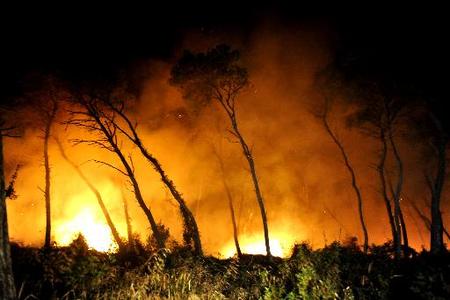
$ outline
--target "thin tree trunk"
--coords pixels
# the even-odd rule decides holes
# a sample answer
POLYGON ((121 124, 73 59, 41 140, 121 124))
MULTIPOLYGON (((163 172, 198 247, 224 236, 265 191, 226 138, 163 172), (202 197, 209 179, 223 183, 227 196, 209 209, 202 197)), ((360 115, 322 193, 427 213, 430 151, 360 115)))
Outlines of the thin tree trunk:
POLYGON ((250 149, 249 148, 240 132, 238 127, 235 113, 233 110, 233 114, 229 114, 231 120, 232 126, 234 133, 238 139, 242 148, 245 157, 248 163, 250 170, 253 183, 255 188, 255 192, 257 200, 259 206, 263 224, 265 243, 266 252, 267 256, 271 256, 269 234, 267 216, 263 197, 260 188, 253 157, 250 149))
POLYGON ((16 299, 16 293, 12 268, 9 239, 7 215, 6 198, 5 176, 4 171, 3 142, 3 133, 0 131, 0 227, 0 267, 0 299, 10 300, 12 299, 16 299))
POLYGON ((126 198, 124 193, 122 189, 122 197, 124 209, 124 213, 127 227, 128 243, 129 249, 136 253, 138 252, 136 247, 133 235, 132 225, 131 224, 131 220, 129 215, 128 204, 127 198, 126 198))
POLYGON ((51 246, 51 168, 50 166, 48 149, 50 136, 51 136, 51 130, 54 119, 56 115, 57 110, 57 106, 56 102, 53 102, 53 106, 51 112, 49 112, 46 121, 44 132, 44 156, 45 178, 45 189, 44 193, 45 197, 46 217, 46 224, 45 237, 44 248, 49 249, 51 246))
POLYGON ((409 251, 409 244, 408 235, 404 218, 403 212, 401 209, 400 212, 399 216, 402 233, 403 243, 403 248, 405 255, 408 255, 409 251))
POLYGON ((123 242, 115 226, 105 205, 100 193, 92 183, 85 175, 79 167, 79 166, 69 159, 66 155, 63 147, 59 140, 56 139, 57 144, 58 144, 61 155, 74 169, 89 188, 94 194, 110 229, 114 239, 118 246, 120 251, 125 249, 123 242))
POLYGON ((357 182, 355 172, 350 162, 347 154, 344 147, 341 142, 333 131, 329 125, 327 117, 328 111, 328 99, 326 105, 327 105, 326 110, 322 118, 325 128, 328 134, 329 134, 333 141, 339 149, 342 156, 344 160, 344 163, 351 177, 351 183, 357 199, 358 206, 358 210, 360 222, 363 233, 364 239, 364 243, 363 247, 365 254, 368 251, 369 241, 367 228, 365 222, 363 210, 363 203, 361 194, 359 186, 357 182))
POLYGON ((184 224, 184 231, 183 235, 185 243, 189 246, 193 240, 194 252, 201 257, 203 254, 202 246, 198 226, 195 218, 191 210, 190 210, 180 192, 176 188, 172 180, 167 176, 158 160, 152 155, 148 151, 143 144, 136 131, 135 127, 123 112, 123 111, 110 104, 110 108, 120 115, 127 125, 131 132, 131 135, 120 128, 118 129, 127 136, 139 149, 143 155, 153 167, 160 176, 163 183, 169 190, 175 200, 177 201, 184 224))
MULTIPOLYGON (((107 141, 111 147, 113 152, 117 155, 126 171, 127 172, 123 172, 130 180, 131 184, 132 184, 135 197, 139 205, 145 214, 149 222, 151 228, 156 240, 159 249, 165 248, 164 242, 160 233, 156 222, 151 211, 144 201, 140 188, 134 173, 133 169, 130 165, 120 149, 118 144, 116 140, 115 129, 112 131, 107 128, 100 118, 98 109, 87 102, 86 104, 83 104, 87 110, 89 115, 91 116, 98 126, 100 131, 103 133, 107 141)), ((116 126, 114 122, 108 125, 116 126)))
POLYGON ((391 229, 392 233, 395 252, 395 257, 400 259, 401 255, 400 233, 397 227, 397 223, 395 222, 389 197, 387 193, 387 187, 385 175, 385 167, 387 152, 387 144, 384 130, 380 128, 380 139, 382 143, 382 150, 377 170, 378 170, 380 180, 382 196, 386 206, 389 222, 391 229))
POLYGON ((393 137, 391 129, 389 131, 389 140, 393 151, 397 166, 397 182, 396 187, 393 194, 393 198, 395 203, 396 215, 401 232, 403 244, 404 251, 408 252, 409 246, 406 224, 403 215, 401 207, 401 193, 403 186, 404 177, 403 164, 401 157, 393 137))
POLYGON ((441 196, 446 174, 446 147, 447 141, 443 139, 438 147, 438 168, 436 173, 432 191, 431 212, 431 236, 430 249, 433 254, 437 254, 443 252, 445 248, 443 241, 443 226, 442 215, 440 210, 440 206, 441 196))
MULTIPOLYGON (((428 231, 431 232, 431 222, 429 218, 424 214, 422 213, 418 207, 414 204, 413 203, 413 207, 416 212, 419 216, 423 222, 428 231)), ((443 225, 443 232, 444 234, 450 242, 450 234, 443 225)))
POLYGON ((221 175, 224 188, 227 196, 233 228, 233 236, 236 249, 238 257, 242 257, 242 253, 239 242, 238 235, 238 228, 236 219, 235 215, 235 211, 233 203, 233 198, 225 176, 225 170, 223 161, 221 157, 217 152, 215 148, 214 147, 214 152, 218 160, 221 172, 221 175))

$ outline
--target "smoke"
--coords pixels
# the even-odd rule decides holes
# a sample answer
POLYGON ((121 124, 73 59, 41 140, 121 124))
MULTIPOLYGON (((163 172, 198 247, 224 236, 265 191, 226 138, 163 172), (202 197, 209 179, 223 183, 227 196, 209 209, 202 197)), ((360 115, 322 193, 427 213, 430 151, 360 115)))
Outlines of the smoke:
MULTIPOLYGON (((339 152, 312 111, 315 106, 321 105, 321 92, 315 84, 316 74, 328 64, 332 50, 332 35, 323 24, 289 26, 273 20, 263 22, 257 29, 240 35, 237 29, 224 33, 219 29, 187 32, 176 53, 185 48, 203 51, 219 43, 228 43, 241 50, 242 64, 248 68, 252 85, 238 98, 237 110, 239 125, 253 152, 267 210, 270 238, 280 242, 286 254, 294 242, 309 241, 316 247, 352 236, 362 237, 357 211, 357 203, 339 152)), ((144 66, 150 69, 150 77, 145 81, 140 97, 130 113, 138 123, 138 131, 147 149, 158 159, 185 199, 197 219, 205 251, 211 254, 226 253, 233 244, 231 219, 223 183, 224 178, 231 189, 238 222, 240 240, 243 245, 256 242, 263 244, 262 225, 248 168, 239 145, 228 131, 228 121, 220 106, 214 103, 194 113, 175 88, 168 84, 172 61, 149 61, 144 66), (215 152, 220 155, 225 165, 225 174, 221 173, 215 152)), ((19 198, 8 201, 9 227, 11 239, 27 244, 42 245, 45 226, 44 194, 38 188, 44 188, 43 143, 39 129, 29 127, 21 139, 8 140, 5 151, 7 161, 22 164, 16 187, 19 198)), ((87 133, 81 129, 55 124, 53 134, 63 140, 68 157, 79 165, 101 193, 121 235, 126 237, 126 224, 123 210, 122 190, 128 199, 133 228, 144 240, 150 232, 145 216, 136 203, 124 176, 112 169, 92 162, 93 158, 120 166, 113 154, 93 146, 81 145, 74 146, 69 142, 71 138, 85 137, 87 133)), ((94 224, 106 224, 93 194, 61 155, 56 144, 51 140, 50 157, 52 172, 52 204, 53 238, 60 243, 67 243, 76 231, 90 222, 94 224)), ((378 149, 377 143, 356 130, 345 127, 343 120, 353 107, 340 104, 335 110, 332 122, 344 144, 355 167, 362 190, 364 207, 371 243, 382 243, 390 238, 390 229, 377 183, 377 176, 373 167, 378 149)), ((168 226, 173 237, 181 242, 182 223, 177 206, 153 169, 130 143, 124 139, 121 143, 124 153, 131 155, 144 198, 157 220, 168 226)), ((404 203, 415 201, 423 207, 422 200, 426 195, 418 154, 405 141, 400 148, 405 161, 406 175, 404 203)), ((428 243, 426 230, 413 211, 405 204, 406 220, 412 246, 418 248, 428 243)), ((87 229, 94 232, 93 224, 87 229)))

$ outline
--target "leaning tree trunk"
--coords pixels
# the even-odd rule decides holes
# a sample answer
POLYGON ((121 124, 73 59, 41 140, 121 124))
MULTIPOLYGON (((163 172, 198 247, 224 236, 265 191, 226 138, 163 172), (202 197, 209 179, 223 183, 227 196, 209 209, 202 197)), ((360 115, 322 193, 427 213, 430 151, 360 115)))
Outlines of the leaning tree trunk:
POLYGON ((133 233, 130 216, 129 217, 128 202, 126 197, 122 189, 122 198, 124 210, 124 214, 126 222, 127 227, 128 245, 130 251, 131 249, 134 253, 138 254, 138 251, 136 247, 135 242, 133 235, 133 233))
POLYGON ((238 257, 242 257, 242 253, 239 242, 238 235, 238 228, 236 219, 235 215, 235 211, 233 203, 233 198, 225 176, 225 169, 223 161, 219 154, 217 153, 215 149, 214 150, 214 151, 218 160, 221 172, 221 175, 224 188, 227 196, 230 212, 233 229, 233 236, 236 249, 236 254, 237 252, 238 257))
POLYGON ((390 226, 391 228, 394 246, 395 254, 396 259, 401 257, 401 241, 400 232, 397 228, 397 224, 394 218, 390 201, 387 191, 387 185, 385 175, 385 167, 387 152, 387 144, 384 131, 382 128, 380 131, 380 137, 382 144, 382 150, 379 163, 377 169, 379 175, 382 195, 386 208, 390 226))
POLYGON ((267 256, 271 256, 269 234, 267 216, 263 197, 260 188, 253 157, 251 151, 245 141, 242 135, 239 130, 237 122, 235 113, 233 112, 232 114, 228 114, 231 120, 233 131, 238 139, 243 151, 243 153, 248 163, 250 170, 253 183, 255 188, 255 192, 257 200, 259 206, 263 224, 265 243, 266 252, 267 256))
MULTIPOLYGON (((156 240, 159 250, 165 247, 164 241, 159 231, 159 229, 151 211, 147 205, 146 205, 141 192, 139 185, 135 176, 132 168, 117 145, 114 141, 112 137, 108 134, 108 140, 111 146, 113 147, 114 151, 119 158, 126 170, 126 174, 127 174, 132 184, 135 197, 142 210, 143 210, 149 222, 156 240)), ((106 130, 106 128, 103 129, 106 130)))
POLYGON ((100 193, 97 189, 88 178, 87 178, 78 165, 77 165, 66 156, 65 152, 61 143, 57 139, 57 143, 59 147, 60 152, 62 156, 74 169, 89 188, 94 194, 110 229, 114 239, 118 246, 120 251, 124 250, 125 247, 116 227, 113 222, 107 209, 100 193))
POLYGON ((3 142, 3 135, 0 131, 0 227, 0 276, 0 299, 10 300, 11 299, 16 299, 16 293, 13 276, 10 249, 8 229, 6 198, 5 178, 4 171, 3 142))
MULTIPOLYGON (((351 177, 351 183, 357 199, 359 217, 364 238, 364 243, 363 248, 365 253, 367 253, 369 244, 368 233, 367 228, 365 222, 363 210, 363 203, 361 194, 359 186, 357 182, 355 172, 353 167, 351 164, 347 154, 341 142, 333 131, 329 125, 327 117, 327 111, 324 112, 323 118, 323 122, 326 130, 336 145, 339 149, 344 160, 344 163, 351 177)), ((325 109, 328 110, 328 107, 325 109)))
POLYGON ((168 177, 159 161, 151 154, 148 151, 143 144, 134 126, 122 110, 109 103, 110 108, 115 112, 120 115, 127 125, 131 132, 131 135, 120 129, 139 149, 141 153, 153 167, 160 176, 163 183, 167 187, 174 198, 177 201, 184 224, 184 230, 183 237, 186 245, 192 246, 191 244, 193 241, 193 247, 196 255, 202 256, 203 253, 200 235, 197 223, 191 210, 190 210, 180 192, 176 188, 172 180, 168 177))
POLYGON ((403 163, 398 149, 395 142, 394 143, 394 138, 391 129, 389 131, 389 139, 394 155, 397 167, 397 183, 394 191, 393 192, 393 198, 395 203, 396 213, 396 218, 398 221, 398 227, 400 227, 404 251, 406 255, 409 250, 409 245, 406 224, 403 215, 401 205, 401 194, 403 186, 404 175, 403 168, 403 163))
POLYGON ((443 252, 445 248, 443 241, 443 226, 442 215, 440 210, 440 206, 441 196, 445 179, 446 174, 446 153, 447 139, 443 136, 438 146, 438 167, 432 187, 431 212, 431 224, 430 233, 431 231, 430 240, 430 249, 433 254, 437 254, 443 252))
POLYGON ((139 205, 143 211, 147 218, 157 243, 157 247, 161 249, 165 247, 164 241, 159 231, 159 229, 151 211, 144 201, 140 188, 134 173, 133 169, 123 154, 116 140, 117 136, 115 135, 117 127, 114 129, 109 128, 109 126, 116 126, 116 124, 112 122, 109 124, 104 124, 99 114, 98 108, 95 107, 88 103, 83 103, 89 115, 97 125, 99 130, 104 136, 107 142, 110 146, 112 151, 116 154, 126 171, 126 172, 120 171, 128 177, 133 187, 133 191, 136 199, 139 205))
POLYGON ((194 216, 191 210, 190 210, 181 194, 179 193, 174 184, 173 181, 168 178, 158 160, 149 153, 141 143, 137 144, 143 155, 153 166, 154 168, 159 174, 163 182, 169 190, 174 198, 177 202, 183 219, 184 225, 184 232, 183 234, 185 242, 188 246, 193 240, 193 247, 196 254, 200 256, 204 254, 203 253, 202 246, 198 226, 194 216))

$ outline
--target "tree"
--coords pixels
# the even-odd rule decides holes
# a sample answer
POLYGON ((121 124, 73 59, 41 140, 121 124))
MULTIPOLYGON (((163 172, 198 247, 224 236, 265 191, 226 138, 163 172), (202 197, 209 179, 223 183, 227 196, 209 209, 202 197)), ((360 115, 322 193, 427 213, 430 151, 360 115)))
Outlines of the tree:
POLYGON ((216 157, 219 164, 222 180, 223 185, 225 190, 228 201, 228 205, 230 210, 230 214, 232 223, 233 231, 233 237, 238 257, 242 257, 242 252, 240 247, 238 235, 239 235, 238 231, 238 227, 235 214, 235 210, 233 202, 233 199, 230 188, 226 179, 226 175, 224 163, 222 158, 215 147, 213 145, 213 151, 216 157))
POLYGON ((51 247, 51 170, 49 154, 49 142, 52 132, 52 127, 58 111, 58 101, 55 88, 51 79, 49 79, 48 92, 44 95, 46 99, 39 99, 34 106, 39 115, 39 118, 42 125, 44 134, 43 139, 44 143, 43 150, 44 165, 45 171, 45 187, 44 191, 46 214, 46 224, 44 246, 47 249, 51 247))
MULTIPOLYGON (((198 255, 203 255, 201 240, 197 223, 193 214, 186 203, 181 193, 179 192, 174 183, 165 172, 161 164, 156 157, 149 152, 143 143, 137 131, 137 123, 133 123, 126 113, 125 110, 126 107, 124 98, 127 97, 126 92, 118 92, 119 96, 115 96, 113 93, 103 94, 101 100, 106 109, 110 110, 111 114, 105 114, 105 118, 111 123, 114 124, 115 128, 127 138, 136 146, 137 146, 141 153, 159 175, 163 183, 168 189, 173 197, 178 203, 180 212, 183 220, 184 226, 183 238, 186 245, 194 249, 195 253, 198 255), (121 120, 125 124, 123 125, 119 124, 121 120), (117 117, 120 121, 115 119, 117 117)), ((115 90, 119 91, 120 89, 115 90)))
POLYGON ((151 228, 157 242, 157 248, 164 248, 164 241, 157 224, 150 209, 145 202, 143 197, 134 171, 133 162, 130 155, 127 159, 120 148, 118 134, 119 127, 115 121, 116 117, 115 113, 107 109, 101 99, 105 98, 105 90, 98 90, 94 88, 87 88, 87 90, 82 92, 75 89, 72 99, 72 103, 78 107, 68 113, 72 116, 66 123, 85 129, 92 134, 97 135, 91 139, 75 139, 73 143, 78 144, 82 143, 97 146, 113 153, 119 158, 124 170, 102 161, 95 161, 112 168, 128 178, 131 183, 136 200, 148 219, 151 228))
POLYGON ((442 112, 446 110, 441 106, 445 103, 438 101, 429 101, 425 101, 424 113, 421 115, 423 122, 418 122, 417 130, 427 142, 431 151, 427 151, 426 155, 427 161, 433 161, 433 166, 429 170, 425 172, 425 177, 431 196, 430 204, 431 218, 429 226, 430 232, 430 251, 434 254, 438 254, 445 251, 445 246, 443 240, 444 229, 445 230, 442 218, 441 206, 442 194, 447 175, 447 150, 449 143, 449 130, 450 126, 446 117, 442 112))
POLYGON ((95 195, 106 221, 110 229, 114 239, 118 246, 120 251, 125 251, 125 246, 119 234, 105 205, 102 197, 100 193, 97 189, 87 177, 78 165, 68 158, 61 143, 58 139, 55 139, 59 148, 61 156, 67 161, 78 174, 80 177, 94 194, 95 195))
POLYGON ((328 115, 331 108, 331 101, 329 97, 325 95, 325 103, 324 110, 321 114, 321 118, 326 131, 333 141, 338 148, 341 154, 344 161, 344 164, 350 176, 351 180, 351 184, 356 196, 358 208, 359 217, 364 238, 364 244, 363 246, 364 252, 368 252, 369 241, 367 227, 366 227, 363 209, 363 201, 359 185, 356 176, 355 171, 351 163, 347 153, 342 142, 334 131, 331 127, 329 123, 329 119, 328 115))
POLYGON ((172 69, 171 74, 170 83, 177 87, 182 91, 183 95, 188 101, 192 101, 200 105, 206 105, 212 100, 217 101, 221 106, 225 112, 231 124, 231 128, 230 132, 238 141, 249 166, 251 177, 255 190, 256 197, 260 210, 263 226, 266 251, 267 255, 271 257, 267 216, 264 201, 260 187, 255 164, 252 152, 247 143, 239 128, 236 107, 236 101, 240 93, 248 84, 248 74, 246 70, 238 65, 240 55, 237 50, 231 50, 229 46, 225 45, 219 45, 205 53, 201 53, 195 54, 189 51, 185 51, 183 55, 178 61, 172 69))
POLYGON ((10 300, 11 299, 16 299, 16 292, 13 275, 9 239, 8 224, 6 203, 7 195, 7 191, 5 182, 5 165, 3 151, 4 137, 11 137, 16 135, 11 131, 15 127, 10 127, 7 123, 5 116, 10 107, 0 107, 0 286, 0 299, 10 300))

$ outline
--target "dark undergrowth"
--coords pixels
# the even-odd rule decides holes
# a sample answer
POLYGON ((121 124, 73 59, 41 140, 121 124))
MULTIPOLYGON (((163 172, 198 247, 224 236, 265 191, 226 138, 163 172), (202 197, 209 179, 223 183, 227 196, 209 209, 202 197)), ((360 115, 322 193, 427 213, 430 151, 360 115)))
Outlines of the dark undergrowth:
POLYGON ((322 249, 314 250, 307 244, 299 244, 294 247, 290 258, 271 258, 255 255, 245 255, 239 259, 219 259, 212 257, 196 257, 189 251, 175 245, 172 250, 151 251, 142 247, 138 249, 140 254, 128 253, 107 254, 89 250, 83 238, 80 237, 69 246, 46 250, 21 246, 16 244, 12 244, 13 267, 20 299, 288 299, 450 299, 450 255, 446 253, 439 257, 430 255, 426 252, 418 253, 411 253, 410 257, 399 260, 392 259, 392 244, 371 247, 368 255, 364 254, 353 240, 343 244, 336 242, 322 249))

